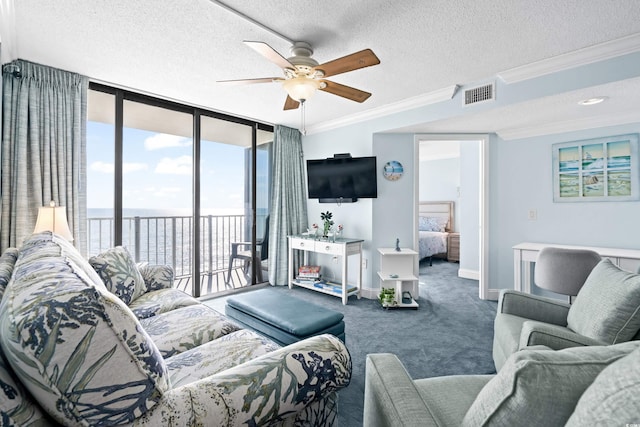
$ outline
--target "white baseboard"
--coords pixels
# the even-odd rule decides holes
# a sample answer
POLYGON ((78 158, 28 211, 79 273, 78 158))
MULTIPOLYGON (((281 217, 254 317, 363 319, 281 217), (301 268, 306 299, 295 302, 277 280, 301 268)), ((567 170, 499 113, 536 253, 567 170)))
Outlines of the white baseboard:
POLYGON ((361 291, 361 297, 368 299, 378 299, 378 295, 381 291, 378 289, 366 288, 362 288, 361 291))
POLYGON ((497 301, 499 298, 499 296, 501 289, 488 289, 488 291, 485 300, 492 300, 497 301))
POLYGON ((479 271, 473 270, 463 269, 459 269, 458 272, 458 277, 467 279, 478 280, 480 279, 480 275, 479 271))

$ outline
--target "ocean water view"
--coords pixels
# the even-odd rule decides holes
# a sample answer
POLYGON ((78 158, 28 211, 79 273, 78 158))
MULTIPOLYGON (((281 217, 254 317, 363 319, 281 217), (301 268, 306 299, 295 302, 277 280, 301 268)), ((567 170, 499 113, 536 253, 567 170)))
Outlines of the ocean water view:
MULTIPOLYGON (((191 274, 191 262, 195 249, 193 239, 193 218, 190 214, 190 209, 125 209, 123 211, 123 230, 122 243, 138 262, 145 262, 170 265, 174 268, 177 278, 186 277, 191 274)), ((206 274, 226 269, 228 265, 232 242, 249 241, 249 220, 241 209, 203 209, 200 220, 200 271, 206 274)), ((88 256, 96 255, 113 246, 114 238, 113 209, 89 208, 87 212, 88 222, 88 256)), ((267 213, 266 209, 259 209, 257 216, 257 233, 260 237, 263 232, 267 213)))

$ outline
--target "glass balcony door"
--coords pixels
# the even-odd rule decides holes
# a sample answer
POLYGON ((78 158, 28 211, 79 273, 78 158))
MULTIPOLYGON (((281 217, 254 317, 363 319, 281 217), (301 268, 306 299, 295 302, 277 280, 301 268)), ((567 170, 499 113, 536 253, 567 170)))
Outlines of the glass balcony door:
POLYGON ((270 171, 269 148, 273 133, 245 120, 223 117, 184 106, 166 105, 161 102, 145 102, 114 89, 114 94, 90 89, 87 155, 88 183, 89 255, 93 255, 119 244, 126 246, 138 262, 173 265, 176 275, 175 286, 195 296, 229 291, 267 280, 267 274, 262 275, 263 242, 268 214, 268 190, 270 171))

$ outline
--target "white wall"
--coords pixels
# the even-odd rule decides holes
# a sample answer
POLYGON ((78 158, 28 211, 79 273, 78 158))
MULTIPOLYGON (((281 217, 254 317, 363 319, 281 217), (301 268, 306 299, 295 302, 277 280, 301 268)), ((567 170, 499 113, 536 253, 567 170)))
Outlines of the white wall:
POLYGON ((481 182, 480 178, 481 142, 472 140, 461 140, 460 145, 460 170, 461 192, 456 208, 460 225, 459 229, 460 235, 460 261, 459 276, 468 278, 479 279, 480 265, 480 208, 481 182))
MULTIPOLYGON (((370 261, 372 257, 371 237, 372 233, 372 199, 360 199, 354 203, 345 203, 340 205, 333 203, 320 203, 316 198, 307 202, 309 225, 321 222, 320 213, 328 211, 332 212, 335 224, 342 224, 344 228, 343 237, 363 239, 363 257, 367 263, 367 269, 363 269, 363 287, 371 287, 371 273, 370 261)), ((314 136, 303 137, 303 148, 305 161, 309 159, 320 159, 330 157, 337 153, 350 153, 353 157, 372 156, 372 150, 371 135, 359 132, 357 128, 350 131, 346 129, 322 134, 321 142, 317 142, 314 136)), ((340 277, 340 263, 335 263, 330 257, 317 255, 315 259, 318 264, 323 266, 325 276, 336 279, 340 277)), ((355 261, 355 257, 351 257, 349 264, 349 281, 355 282, 357 268, 359 267, 355 261)), ((377 167, 381 170, 382 164, 378 162, 377 167)), ((378 178, 378 184, 382 178, 380 174, 378 178)))
POLYGON ((461 185, 460 172, 460 157, 443 159, 421 161, 419 165, 419 201, 455 201, 454 222, 454 231, 459 231, 460 223, 460 209, 458 209, 459 198, 458 193, 461 185))
POLYGON ((419 179, 420 185, 419 192, 420 200, 434 201, 447 200, 456 200, 458 195, 458 188, 460 185, 460 157, 444 159, 420 161, 419 179))

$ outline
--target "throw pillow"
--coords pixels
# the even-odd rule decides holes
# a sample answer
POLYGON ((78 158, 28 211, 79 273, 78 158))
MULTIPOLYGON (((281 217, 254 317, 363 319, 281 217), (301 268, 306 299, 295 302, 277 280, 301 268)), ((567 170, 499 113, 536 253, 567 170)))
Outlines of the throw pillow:
MULTIPOLYGON (((42 247, 42 253, 39 257, 34 253, 25 261, 21 253, 14 269, 13 278, 6 288, 0 311, 0 337, 4 354, 12 367, 17 368, 14 372, 36 401, 62 425, 110 425, 131 423, 155 405, 170 387, 167 367, 157 347, 122 300, 102 286, 96 286, 75 262, 70 262, 63 249, 52 240, 42 247)), ((19 425, 36 425, 36 423, 19 423, 19 425)))
POLYGON ((567 321, 569 328, 579 334, 612 344, 628 341, 640 330, 640 275, 622 270, 613 264, 607 258, 598 263, 588 277, 578 294, 568 313, 567 321))
POLYGON ((602 370, 612 363, 625 356, 640 346, 639 342, 629 342, 614 346, 576 347, 557 351, 547 350, 521 350, 510 356, 500 371, 481 391, 465 416, 462 426, 498 425, 521 426, 544 425, 565 425, 581 396, 602 370))
POLYGON ((116 295, 124 302, 128 305, 140 296, 146 292, 146 286, 143 278, 128 250, 122 246, 118 246, 108 250, 102 254, 90 258, 89 261, 103 281, 109 291, 116 295))
POLYGON ((638 398, 640 394, 640 351, 640 347, 627 356, 610 365, 600 373, 591 386, 584 392, 566 426, 573 427, 591 425, 610 425, 621 426, 637 424, 640 419, 640 402, 638 398))
POLYGON ((425 231, 444 232, 448 223, 448 218, 444 217, 429 217, 419 216, 419 231, 425 231))

